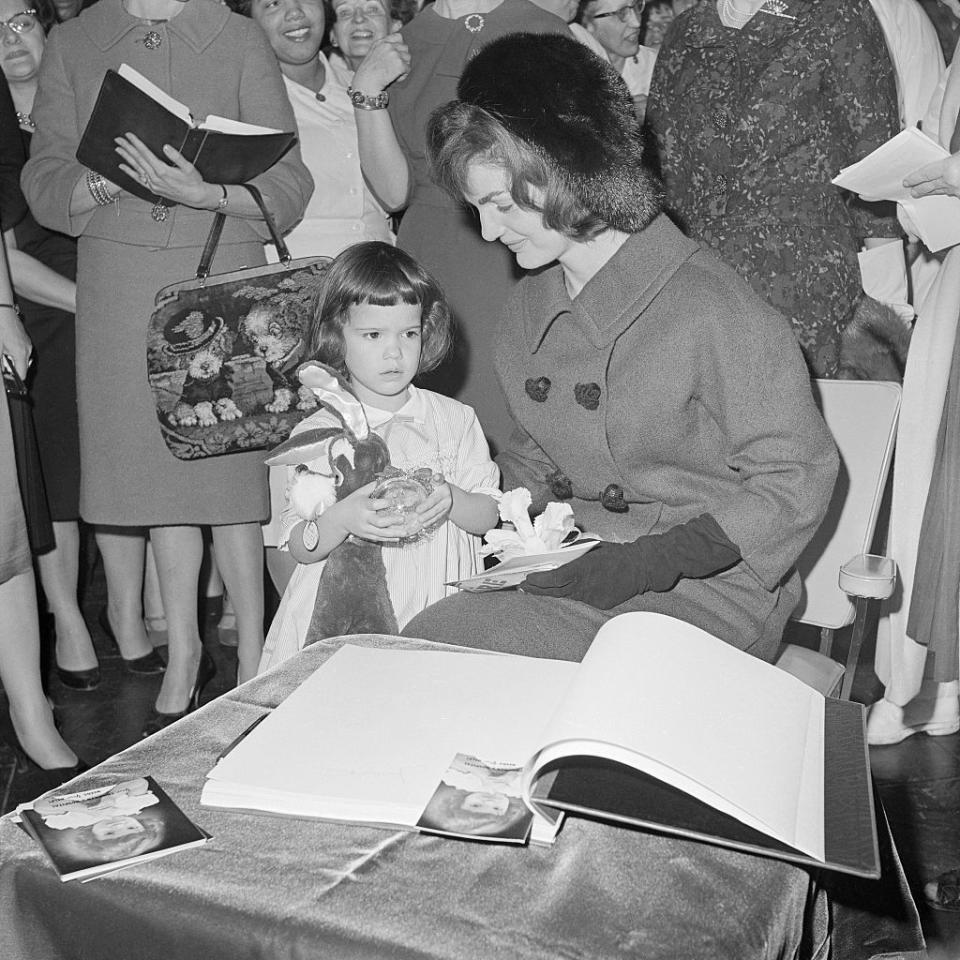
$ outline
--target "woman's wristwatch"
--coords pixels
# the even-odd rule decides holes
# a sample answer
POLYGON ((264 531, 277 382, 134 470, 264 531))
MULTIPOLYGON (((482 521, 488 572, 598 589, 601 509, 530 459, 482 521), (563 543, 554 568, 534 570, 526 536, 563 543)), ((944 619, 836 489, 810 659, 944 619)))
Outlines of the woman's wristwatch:
POLYGON ((378 94, 374 96, 370 96, 354 89, 352 86, 347 86, 347 92, 352 104, 355 109, 372 110, 379 110, 387 108, 389 101, 389 96, 386 91, 382 91, 378 94))

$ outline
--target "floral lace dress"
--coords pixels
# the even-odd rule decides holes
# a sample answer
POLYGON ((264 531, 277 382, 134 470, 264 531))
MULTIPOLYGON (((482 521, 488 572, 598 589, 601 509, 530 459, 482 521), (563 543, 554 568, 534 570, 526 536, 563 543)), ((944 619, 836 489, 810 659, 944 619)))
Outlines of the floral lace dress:
POLYGON ((709 244, 790 320, 813 374, 824 378, 836 375, 840 338, 861 289, 857 254, 865 237, 901 235, 890 207, 866 204, 829 183, 842 167, 857 161, 900 130, 894 72, 879 24, 867 0, 778 0, 756 14, 741 31, 723 26, 713 2, 702 3, 675 20, 657 59, 646 113, 656 142, 669 212, 690 235, 709 244), (774 5, 782 14, 768 12, 774 5))

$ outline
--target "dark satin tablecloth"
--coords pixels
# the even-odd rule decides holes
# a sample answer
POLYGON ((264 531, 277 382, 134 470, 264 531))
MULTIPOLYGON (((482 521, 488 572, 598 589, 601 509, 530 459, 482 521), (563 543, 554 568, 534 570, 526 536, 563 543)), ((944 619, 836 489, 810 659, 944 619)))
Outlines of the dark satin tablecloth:
POLYGON ((825 960, 831 947, 840 960, 922 956, 907 952, 916 915, 894 925, 847 923, 814 873, 782 862, 569 817, 554 847, 515 848, 378 829, 211 810, 198 805, 204 777, 223 748, 267 709, 273 708, 345 641, 405 648, 431 646, 422 641, 370 636, 337 639, 312 646, 296 658, 211 703, 165 731, 113 757, 73 783, 78 789, 120 778, 152 775, 195 822, 214 835, 208 844, 90 881, 61 883, 33 842, 9 819, 0 822, 0 956, 5 960, 211 960, 339 958, 426 960, 542 960, 608 958, 682 960, 825 960))

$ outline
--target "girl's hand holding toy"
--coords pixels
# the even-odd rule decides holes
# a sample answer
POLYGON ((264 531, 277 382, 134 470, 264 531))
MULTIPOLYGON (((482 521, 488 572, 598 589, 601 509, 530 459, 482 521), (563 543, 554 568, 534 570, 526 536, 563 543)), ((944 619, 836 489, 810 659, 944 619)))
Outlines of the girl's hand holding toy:
POLYGON ((431 529, 445 521, 449 515, 453 506, 453 496, 450 484, 443 482, 435 486, 425 501, 416 508, 415 514, 419 523, 419 529, 431 529))
POLYGON ((391 504, 388 500, 374 499, 369 496, 377 486, 377 482, 373 481, 361 487, 343 499, 328 507, 325 513, 327 520, 344 533, 344 540, 349 534, 365 540, 379 542, 396 541, 407 534, 406 523, 403 518, 389 512, 391 504))

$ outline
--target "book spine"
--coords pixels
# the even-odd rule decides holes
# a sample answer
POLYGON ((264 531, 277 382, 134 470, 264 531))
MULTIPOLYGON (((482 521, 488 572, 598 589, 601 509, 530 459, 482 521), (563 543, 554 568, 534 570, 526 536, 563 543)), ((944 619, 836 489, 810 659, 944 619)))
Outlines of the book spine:
POLYGON ((188 162, 195 163, 201 151, 206 140, 207 132, 196 127, 189 127, 186 132, 179 151, 188 162))

